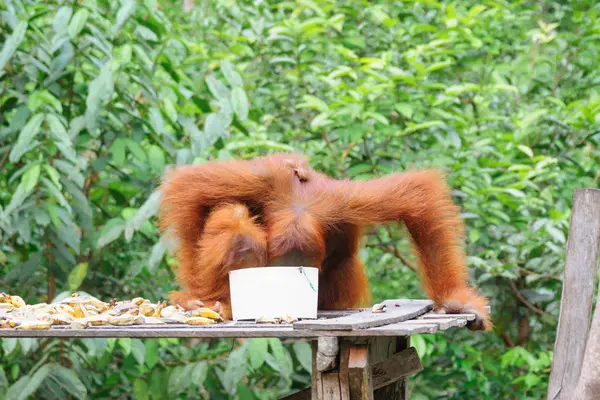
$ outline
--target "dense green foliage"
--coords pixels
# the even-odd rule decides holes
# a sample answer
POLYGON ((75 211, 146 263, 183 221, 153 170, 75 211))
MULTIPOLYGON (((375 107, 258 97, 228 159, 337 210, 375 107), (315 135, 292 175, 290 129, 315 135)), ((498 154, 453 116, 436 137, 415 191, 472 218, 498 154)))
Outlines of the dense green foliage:
MULTIPOLYGON (((473 283, 491 300, 496 328, 491 334, 476 334, 464 331, 414 338, 426 369, 412 380, 413 398, 542 398, 546 389, 559 304, 564 251, 573 188, 598 187, 600 154, 600 71, 594 63, 600 58, 600 6, 586 1, 379 1, 302 0, 285 2, 196 1, 190 12, 183 11, 183 1, 50 1, 4 0, 0 6, 0 290, 23 296, 27 302, 51 301, 77 289, 103 298, 144 296, 159 301, 173 288, 173 261, 155 226, 158 197, 152 193, 167 166, 293 150, 304 152, 315 167, 333 176, 361 179, 415 167, 437 167, 445 170, 468 227, 468 251, 473 283)), ((309 385, 309 345, 276 340, 217 341, 155 340, 3 340, 0 352, 0 392, 7 398, 64 398, 67 393, 76 398, 214 398, 269 399, 309 385)), ((374 298, 422 297, 408 243, 400 228, 386 227, 369 231, 361 256, 367 266, 374 298)))

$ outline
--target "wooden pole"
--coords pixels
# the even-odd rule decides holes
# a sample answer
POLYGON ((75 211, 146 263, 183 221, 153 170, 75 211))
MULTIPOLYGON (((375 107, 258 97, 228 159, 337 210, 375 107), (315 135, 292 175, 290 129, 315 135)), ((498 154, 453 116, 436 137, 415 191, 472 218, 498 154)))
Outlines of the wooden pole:
POLYGON ((554 351, 554 357, 547 398, 549 400, 569 400, 577 398, 573 395, 580 373, 590 324, 590 320, 600 245, 600 190, 588 189, 577 189, 574 194, 572 213, 568 241, 560 313, 554 351))

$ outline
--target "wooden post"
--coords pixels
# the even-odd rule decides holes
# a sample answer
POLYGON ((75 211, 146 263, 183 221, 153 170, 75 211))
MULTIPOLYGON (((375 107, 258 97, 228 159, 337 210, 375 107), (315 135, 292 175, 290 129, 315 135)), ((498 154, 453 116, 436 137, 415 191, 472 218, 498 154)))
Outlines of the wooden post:
POLYGON ((576 189, 574 195, 572 213, 568 241, 560 313, 554 351, 554 357, 547 396, 547 400, 567 400, 574 399, 573 394, 579 377, 590 325, 590 320, 600 245, 600 190, 588 189, 576 189))

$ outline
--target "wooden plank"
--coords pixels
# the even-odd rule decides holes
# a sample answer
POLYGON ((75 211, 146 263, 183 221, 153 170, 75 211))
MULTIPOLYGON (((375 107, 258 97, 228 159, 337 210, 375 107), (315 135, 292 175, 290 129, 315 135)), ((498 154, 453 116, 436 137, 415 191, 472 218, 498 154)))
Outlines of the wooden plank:
POLYGON ((573 394, 580 372, 590 325, 590 320, 600 245, 600 190, 588 189, 575 189, 567 246, 560 313, 554 351, 554 356, 547 397, 548 400, 573 399, 573 394))
POLYGON ((370 372, 369 353, 368 346, 359 346, 350 346, 348 368, 348 378, 350 397, 351 400, 373 400, 373 389, 370 377, 370 372))
MULTIPOLYGON (((591 327, 586 345, 584 358, 582 362, 581 373, 575 388, 573 398, 584 400, 595 400, 600 398, 600 302, 597 301, 591 327)), ((599 288, 600 291, 600 283, 599 288)))
POLYGON ((316 339, 312 343, 312 379, 311 396, 312 400, 323 400, 322 391, 322 378, 321 380, 322 375, 317 369, 316 364, 318 344, 316 339))
POLYGON ((471 321, 475 319, 476 318, 475 314, 440 314, 433 312, 422 315, 418 318, 421 319, 429 319, 450 318, 454 318, 463 319, 467 321, 471 321))
POLYGON ((340 385, 339 372, 329 371, 321 373, 322 385, 322 393, 323 399, 332 400, 341 400, 342 397, 340 385))
POLYGON ((389 359, 380 362, 374 365, 372 370, 373 388, 376 390, 388 385, 396 382, 403 378, 413 375, 423 370, 423 367, 416 351, 414 347, 410 347, 395 354, 389 359))
POLYGON ((438 331, 442 330, 446 330, 450 328, 457 327, 464 327, 467 323, 467 319, 449 318, 440 318, 436 319, 416 320, 403 321, 403 324, 415 325, 424 324, 436 324, 438 331))
POLYGON ((350 400, 349 374, 349 364, 350 344, 347 340, 343 340, 340 346, 340 363, 339 372, 340 382, 341 396, 342 400, 350 400))
MULTIPOLYGON (((369 333, 372 336, 409 336, 419 334, 432 334, 438 331, 438 325, 436 324, 423 321, 419 323, 410 324, 406 324, 407 320, 399 323, 378 327, 368 329, 364 331, 369 333)), ((357 332, 363 332, 362 330, 357 332)))
POLYGON ((374 313, 370 310, 363 311, 346 316, 335 318, 320 320, 309 320, 294 322, 293 329, 322 330, 356 330, 381 326, 400 322, 411 319, 423 314, 432 309, 432 303, 425 301, 413 301, 407 300, 400 304, 398 303, 393 307, 388 307, 387 312, 378 313, 374 313))

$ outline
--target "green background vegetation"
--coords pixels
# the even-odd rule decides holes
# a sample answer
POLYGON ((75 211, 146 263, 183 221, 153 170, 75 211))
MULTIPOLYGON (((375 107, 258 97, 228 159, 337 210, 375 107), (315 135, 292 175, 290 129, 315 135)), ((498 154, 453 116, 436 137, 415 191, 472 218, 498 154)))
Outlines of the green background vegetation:
MULTIPOLYGON (((269 1, 196 0, 188 13, 182 1, 2 1, 0 7, 0 290, 23 296, 28 303, 49 301, 74 290, 90 293, 104 299, 143 296, 158 302, 173 288, 174 263, 156 229, 158 197, 152 193, 166 167, 218 159, 247 158, 275 151, 305 152, 314 167, 336 177, 363 179, 412 168, 436 167, 445 170, 468 227, 468 251, 472 283, 491 299, 496 327, 493 333, 477 334, 462 330, 413 339, 426 368, 412 380, 413 399, 541 399, 546 391, 560 301, 561 277, 573 189, 599 186, 600 78, 600 5, 585 1, 345 1, 323 0, 269 1)), ((0 398, 115 398, 160 399, 166 398, 269 399, 309 385, 310 345, 273 340, 52 340, 3 340, 0 347, 0 398)), ((361 256, 367 266, 374 299, 423 297, 407 241, 400 227, 375 228, 367 234, 361 256)))

